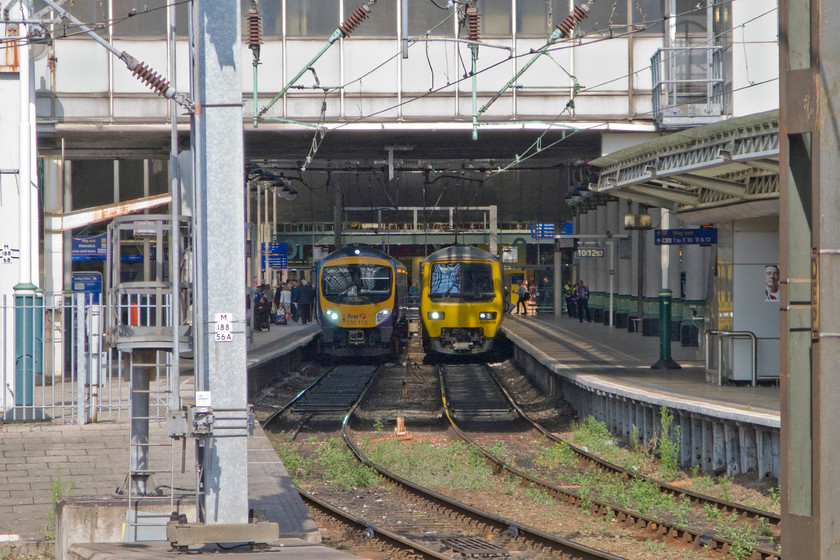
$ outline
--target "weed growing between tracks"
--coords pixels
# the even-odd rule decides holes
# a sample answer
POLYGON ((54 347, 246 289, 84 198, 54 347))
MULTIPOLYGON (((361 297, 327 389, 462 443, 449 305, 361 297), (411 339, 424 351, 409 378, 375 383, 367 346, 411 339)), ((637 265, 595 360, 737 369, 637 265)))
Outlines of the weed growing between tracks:
POLYGON ((423 486, 470 490, 492 486, 492 469, 478 450, 463 442, 457 441, 445 444, 429 441, 411 440, 407 442, 400 440, 376 439, 368 437, 360 441, 363 450, 370 460, 423 486))
POLYGON ((373 486, 381 482, 381 478, 375 470, 359 463, 341 439, 334 437, 325 442, 287 443, 275 443, 275 447, 288 472, 296 484, 315 475, 319 475, 323 482, 348 490, 373 486))

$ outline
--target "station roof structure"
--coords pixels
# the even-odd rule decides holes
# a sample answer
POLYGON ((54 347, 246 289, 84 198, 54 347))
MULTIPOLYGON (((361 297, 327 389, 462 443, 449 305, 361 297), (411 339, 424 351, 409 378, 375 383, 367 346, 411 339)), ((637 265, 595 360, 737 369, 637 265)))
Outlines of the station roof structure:
POLYGON ((652 206, 674 210, 686 223, 701 223, 779 215, 779 111, 774 110, 678 132, 595 159, 589 163, 600 170, 598 181, 587 186, 590 192, 633 200, 652 206))

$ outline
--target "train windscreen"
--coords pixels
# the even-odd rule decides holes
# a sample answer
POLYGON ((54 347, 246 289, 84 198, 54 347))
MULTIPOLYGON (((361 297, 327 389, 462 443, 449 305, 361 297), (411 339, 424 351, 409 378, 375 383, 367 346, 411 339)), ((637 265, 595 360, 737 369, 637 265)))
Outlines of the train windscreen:
POLYGON ((326 266, 322 269, 321 278, 321 286, 322 294, 328 301, 338 304, 369 304, 383 302, 389 298, 393 284, 392 272, 390 268, 383 265, 363 264, 340 265, 326 266))
POLYGON ((451 263, 433 263, 431 267, 430 287, 429 298, 433 301, 454 300, 466 302, 473 301, 492 301, 495 296, 493 285, 492 265, 488 263, 459 262, 451 263))

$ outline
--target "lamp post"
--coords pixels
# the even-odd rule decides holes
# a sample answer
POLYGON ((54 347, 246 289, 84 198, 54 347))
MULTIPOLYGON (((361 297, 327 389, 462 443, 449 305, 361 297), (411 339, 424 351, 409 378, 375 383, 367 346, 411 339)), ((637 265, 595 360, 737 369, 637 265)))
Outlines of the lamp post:
MULTIPOLYGON (((681 369, 680 365, 671 358, 671 313, 672 293, 669 287, 670 257, 670 245, 662 244, 660 250, 662 277, 662 286, 659 292, 659 320, 660 356, 658 361, 651 365, 651 369, 681 369)), ((661 229, 670 229, 670 213, 667 209, 661 208, 661 229)))

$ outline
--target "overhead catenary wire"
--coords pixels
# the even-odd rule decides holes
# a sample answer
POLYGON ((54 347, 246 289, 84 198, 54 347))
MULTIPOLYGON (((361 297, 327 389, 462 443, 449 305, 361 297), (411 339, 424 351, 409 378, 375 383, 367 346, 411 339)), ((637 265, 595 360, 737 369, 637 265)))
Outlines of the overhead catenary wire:
MULTIPOLYGON (((369 119, 377 115, 408 103, 425 98, 428 95, 441 91, 447 87, 457 84, 460 80, 454 82, 441 87, 429 92, 410 99, 407 99, 399 103, 387 108, 381 109, 368 115, 361 116, 352 120, 334 127, 330 127, 329 130, 334 130, 369 119)), ((650 68, 650 66, 637 69, 627 74, 607 80, 597 85, 584 88, 587 91, 593 91, 598 88, 618 80, 623 79, 629 76, 635 75, 650 68)), ((583 48, 596 42, 602 40, 608 40, 614 38, 619 38, 623 36, 629 36, 639 32, 645 27, 621 34, 611 34, 607 37, 584 43, 580 45, 576 45, 577 48, 583 48)), ((777 10, 777 8, 773 8, 738 26, 743 29, 746 25, 752 21, 777 10)), ((660 23, 670 18, 675 17, 682 14, 668 14, 663 18, 659 18, 650 21, 654 24, 660 23)), ((479 74, 491 69, 498 65, 508 61, 502 61, 477 71, 479 74)), ((515 157, 514 161, 517 165, 522 162, 533 156, 515 157)), ((556 48, 550 48, 545 52, 552 52, 561 50, 572 47, 566 45, 556 48)), ((599 126, 604 126, 614 121, 606 120, 601 123, 587 128, 588 129, 596 128, 599 126)), ((112 25, 120 21, 124 21, 127 17, 112 20, 106 25, 112 25)), ((552 147, 562 140, 542 146, 543 150, 552 147)), ((360 77, 352 80, 343 86, 331 89, 338 89, 364 78, 360 77)), ((752 85, 759 86, 774 80, 770 79, 752 85)), ((389 56, 389 59, 376 67, 380 67, 394 58, 389 56)), ((636 116, 642 116, 650 113, 635 113, 636 116)), ((510 58, 517 58, 524 55, 515 55, 510 58)), ((718 2, 716 5, 724 4, 730 2, 718 2)), ((561 115, 566 111, 566 106, 560 114, 561 115)), ((134 17, 140 17, 143 14, 138 14, 134 17)), ((688 50, 692 47, 687 47, 682 50, 688 50)), ((697 9, 684 12, 682 13, 688 13, 697 9)), ((646 22, 642 22, 641 24, 646 26, 646 22)), ((173 4, 179 4, 183 2, 176 2, 173 4)), ((552 126, 556 123, 551 123, 550 126, 552 126)), ((622 122, 627 119, 621 119, 622 122)), ((398 56, 399 54, 393 55, 398 56)), ((375 71, 375 69, 370 71, 375 71)))
POLYGON ((194 106, 192 100, 185 94, 176 91, 165 78, 155 72, 146 64, 139 61, 125 51, 119 51, 70 13, 52 0, 42 0, 48 5, 58 12, 61 18, 66 18, 76 24, 85 33, 125 63, 126 67, 130 70, 132 74, 154 90, 159 95, 172 100, 192 111, 194 106))

